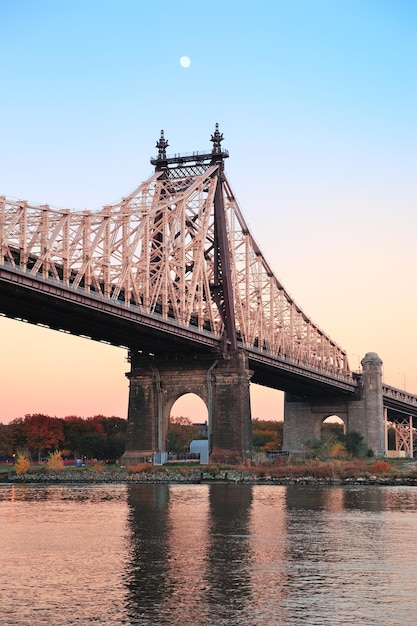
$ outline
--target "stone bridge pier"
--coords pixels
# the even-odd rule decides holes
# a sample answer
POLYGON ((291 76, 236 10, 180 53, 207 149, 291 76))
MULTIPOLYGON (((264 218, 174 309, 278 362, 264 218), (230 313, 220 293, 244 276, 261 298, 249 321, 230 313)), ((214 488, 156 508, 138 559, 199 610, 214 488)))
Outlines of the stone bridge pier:
POLYGON ((237 351, 224 358, 202 354, 170 355, 163 357, 151 357, 131 352, 131 370, 127 375, 130 381, 129 390, 128 421, 126 449, 121 462, 128 466, 135 465, 148 459, 156 452, 165 452, 171 410, 176 400, 186 393, 193 393, 199 396, 206 404, 208 412, 209 449, 211 462, 222 462, 237 463, 251 456, 252 438, 249 384, 252 373, 249 369, 246 354, 242 351, 237 351))
POLYGON ((305 443, 310 439, 320 439, 322 421, 330 416, 336 415, 345 421, 346 431, 357 430, 362 434, 366 447, 373 450, 375 455, 382 456, 386 455, 385 442, 385 428, 382 383, 382 361, 376 353, 371 352, 366 354, 361 362, 363 370, 359 379, 358 394, 354 399, 348 399, 344 397, 329 396, 309 399, 296 397, 285 393, 284 410, 284 420, 283 449, 290 452, 302 451, 306 449, 305 443))

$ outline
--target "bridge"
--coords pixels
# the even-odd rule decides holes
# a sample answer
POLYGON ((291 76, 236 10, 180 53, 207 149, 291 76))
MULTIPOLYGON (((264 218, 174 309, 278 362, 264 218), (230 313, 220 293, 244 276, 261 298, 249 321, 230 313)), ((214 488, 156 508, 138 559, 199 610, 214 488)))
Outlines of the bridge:
POLYGON ((217 124, 211 138, 212 150, 167 156, 168 143, 162 130, 156 145, 157 155, 151 159, 155 173, 121 201, 95 212, 63 210, 0 197, 0 314, 128 349, 130 364, 129 381, 128 440, 124 461, 130 465, 165 449, 171 407, 182 394, 194 392, 207 404, 211 459, 235 461, 251 455, 250 382, 285 391, 284 422, 284 448, 288 451, 302 450, 307 440, 319 437, 322 420, 331 415, 340 415, 349 429, 358 429, 363 435, 367 446, 377 454, 385 454, 387 424, 404 424, 407 419, 411 437, 402 436, 400 445, 412 454, 412 435, 417 419, 417 397, 382 383, 382 362, 374 352, 364 356, 362 374, 350 372, 346 351, 309 319, 275 275, 246 224, 226 175, 224 164, 229 155, 222 145, 223 137, 217 124))

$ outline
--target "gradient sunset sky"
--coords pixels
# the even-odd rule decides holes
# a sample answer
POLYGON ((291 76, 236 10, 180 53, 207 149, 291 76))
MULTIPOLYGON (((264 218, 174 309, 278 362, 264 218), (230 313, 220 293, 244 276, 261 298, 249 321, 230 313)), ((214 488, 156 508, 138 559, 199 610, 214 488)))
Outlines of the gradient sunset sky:
MULTIPOLYGON (((353 370, 367 351, 377 352, 383 360, 384 382, 417 393, 417 179, 417 1, 408 0, 277 0, 252 2, 229 0, 223 2, 108 0, 1 0, 0 5, 0 126, 1 132, 0 195, 59 208, 96 209, 119 200, 152 174, 150 160, 162 128, 169 143, 168 153, 208 149, 216 121, 224 135, 223 147, 230 152, 225 171, 251 230, 278 278, 307 315, 346 350, 353 370), (192 61, 187 69, 179 63, 184 54, 192 61)), ((127 416, 126 351, 0 317, 0 422, 6 423, 25 414, 127 416)), ((282 394, 253 386, 252 416, 267 419, 282 419, 282 394)), ((207 412, 200 402, 176 405, 172 413, 204 421, 207 412)))

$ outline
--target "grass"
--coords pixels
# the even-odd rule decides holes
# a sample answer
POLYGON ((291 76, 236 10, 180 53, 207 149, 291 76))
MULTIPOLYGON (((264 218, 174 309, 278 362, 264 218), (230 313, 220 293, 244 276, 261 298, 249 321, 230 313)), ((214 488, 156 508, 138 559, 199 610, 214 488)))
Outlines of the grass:
MULTIPOLYGON (((228 471, 238 471, 243 474, 262 479, 299 479, 303 478, 341 480, 362 478, 369 479, 374 477, 401 478, 408 478, 417 479, 417 464, 410 459, 377 459, 373 458, 333 459, 294 459, 290 457, 278 457, 269 464, 237 466, 208 465, 204 466, 194 463, 184 463, 178 462, 163 466, 154 466, 145 463, 134 467, 124 468, 117 464, 113 465, 107 464, 88 465, 83 467, 69 466, 65 467, 66 472, 89 473, 96 471, 115 473, 126 470, 130 473, 153 473, 173 470, 185 475, 194 472, 198 468, 214 476, 228 471)), ((35 474, 52 473, 44 464, 32 464, 28 473, 35 474)), ((16 472, 13 463, 0 463, 0 474, 6 475, 10 472, 16 472)))
POLYGON ((326 478, 340 480, 353 479, 361 477, 370 478, 374 476, 401 477, 417 478, 417 467, 411 459, 374 459, 364 459, 360 458, 346 459, 330 459, 326 460, 314 459, 295 461, 290 458, 277 459, 275 463, 266 467, 262 465, 250 470, 252 472, 262 473, 273 478, 304 478, 309 477, 317 479, 322 479, 326 478))
MULTIPOLYGON (((62 468, 68 471, 80 472, 81 471, 97 471, 108 470, 115 471, 120 470, 120 465, 116 464, 104 464, 98 462, 98 463, 82 466, 84 467, 77 467, 74 465, 67 465, 62 468)), ((30 463, 29 473, 43 473, 48 471, 47 463, 30 463)), ((0 474, 2 473, 15 472, 15 465, 12 463, 0 463, 0 474)))

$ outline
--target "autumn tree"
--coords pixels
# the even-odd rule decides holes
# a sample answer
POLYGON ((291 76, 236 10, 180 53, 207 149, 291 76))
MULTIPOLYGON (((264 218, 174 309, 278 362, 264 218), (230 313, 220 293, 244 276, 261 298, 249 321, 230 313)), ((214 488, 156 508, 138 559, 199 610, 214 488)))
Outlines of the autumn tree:
POLYGON ((338 442, 344 442, 344 427, 342 423, 338 422, 323 422, 321 428, 321 440, 331 440, 333 443, 338 442))
POLYGON ((103 422, 105 422, 107 418, 102 415, 95 415, 97 416, 90 417, 86 419, 87 428, 90 433, 99 434, 105 434, 105 428, 103 422))
POLYGON ((23 418, 15 418, 10 424, 5 427, 8 430, 12 445, 14 454, 18 450, 23 449, 27 447, 27 437, 25 431, 25 426, 23 418))
POLYGON ((125 448, 127 420, 113 416, 108 418, 102 415, 97 415, 86 419, 73 415, 62 418, 51 417, 39 414, 28 415, 23 418, 18 418, 7 425, 0 424, 0 456, 12 456, 18 450, 28 448, 40 458, 47 453, 59 449, 67 456, 86 456, 99 459, 117 459, 121 457, 125 448))
POLYGON ((8 458, 12 457, 14 450, 12 436, 12 432, 8 425, 4 425, 0 422, 0 457, 6 457, 8 458))
POLYGON ((17 474, 25 474, 29 470, 31 462, 30 461, 30 454, 26 451, 21 450, 17 453, 15 465, 15 470, 17 474))
POLYGON ((166 450, 175 454, 187 453, 189 450, 189 446, 192 440, 199 438, 199 434, 198 427, 193 425, 191 421, 188 417, 175 417, 170 420, 169 429, 166 444, 166 450))
POLYGON ((79 438, 78 444, 80 455, 91 459, 92 458, 102 459, 106 458, 107 454, 106 436, 103 422, 106 418, 101 415, 95 415, 97 416, 90 417, 85 420, 86 431, 80 439, 79 438))
POLYGON ((113 459, 120 458, 124 451, 125 447, 127 420, 112 416, 108 418, 102 415, 97 415, 86 419, 75 416, 68 416, 64 418, 64 423, 65 445, 71 452, 75 456, 85 456, 90 458, 105 459, 113 459))
POLYGON ((83 436, 84 436, 90 432, 90 426, 83 418, 75 416, 66 416, 63 421, 63 425, 65 442, 65 447, 76 457, 80 455, 79 448, 79 443, 83 436))
MULTIPOLYGON (((306 441, 306 446, 309 452, 309 456, 318 457, 347 456, 358 457, 365 454, 365 446, 362 434, 356 430, 350 430, 345 435, 341 429, 337 430, 334 423, 333 428, 322 431, 322 438, 310 440, 306 441)), ((327 424, 323 426, 328 426, 331 424, 327 424)))
POLYGON ((252 420, 252 425, 253 445, 256 450, 261 451, 276 451, 282 449, 283 433, 283 421, 262 420, 256 418, 252 420))
POLYGON ((64 442, 64 436, 63 421, 55 417, 51 417, 41 414, 33 414, 31 415, 26 415, 23 421, 24 427, 24 431, 29 449, 33 450, 38 452, 39 461, 43 452, 53 450, 61 447, 64 442))
POLYGON ((90 458, 105 459, 107 456, 107 451, 106 438, 104 434, 100 433, 87 433, 81 437, 78 443, 78 447, 80 456, 90 458))

